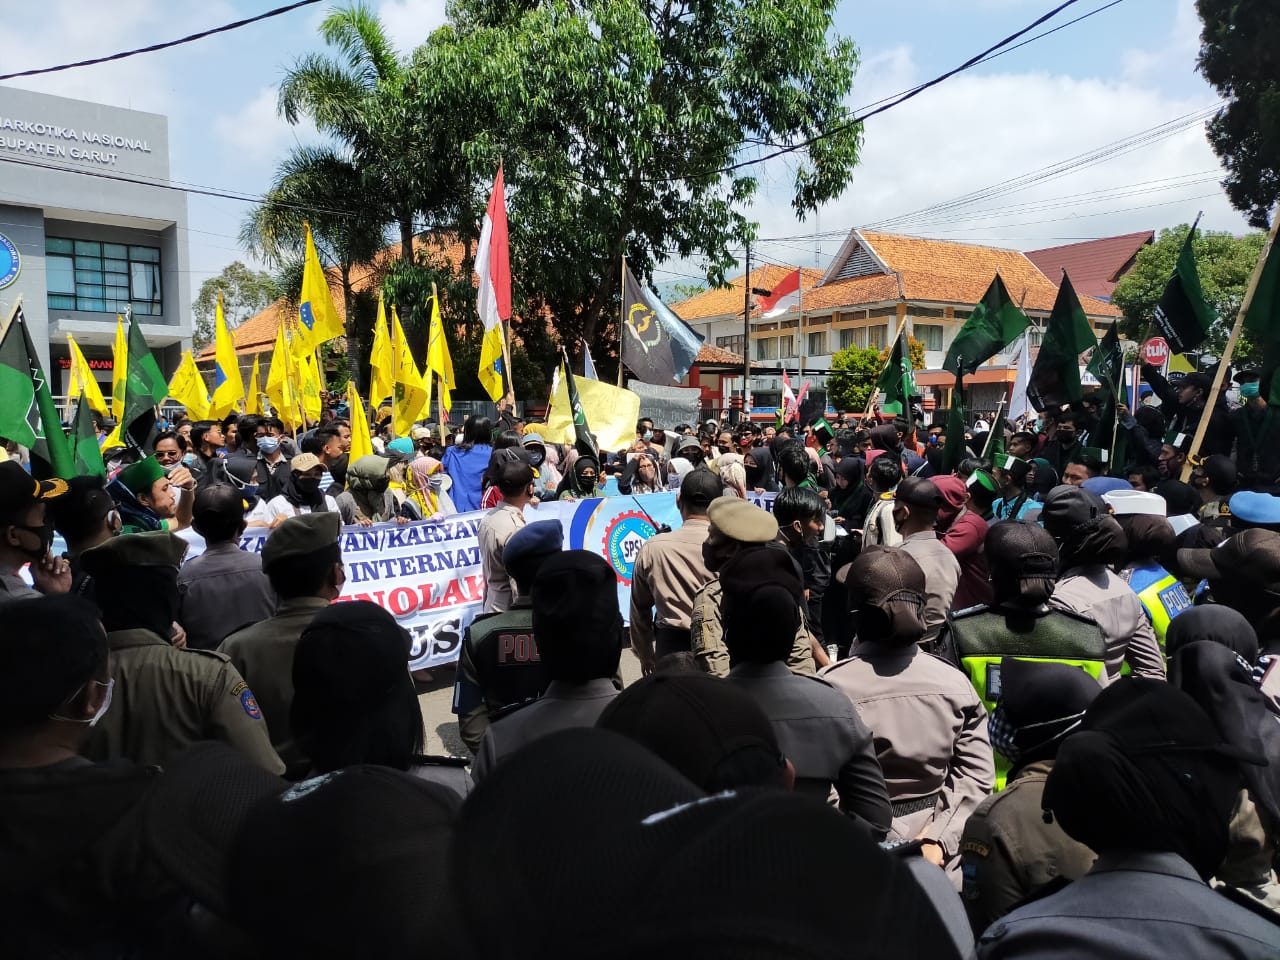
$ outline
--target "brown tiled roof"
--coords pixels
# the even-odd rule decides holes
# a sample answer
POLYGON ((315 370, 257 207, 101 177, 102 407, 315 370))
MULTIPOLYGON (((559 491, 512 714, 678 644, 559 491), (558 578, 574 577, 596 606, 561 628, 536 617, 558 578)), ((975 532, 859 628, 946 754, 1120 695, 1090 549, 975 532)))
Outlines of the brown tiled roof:
POLYGON ((741 367, 743 361, 742 356, 721 347, 704 344, 700 349, 696 358, 695 363, 702 365, 729 365, 741 367))
MULTIPOLYGON (((291 304, 287 298, 281 298, 260 312, 242 322, 231 332, 237 355, 248 355, 272 350, 281 319, 296 313, 296 304, 291 304)), ((354 267, 351 274, 353 290, 360 291, 377 284, 385 274, 391 263, 399 259, 400 247, 398 243, 383 249, 375 258, 372 264, 354 267)), ((449 237, 442 238, 432 235, 419 235, 414 238, 415 252, 428 250, 452 265, 455 270, 461 270, 464 256, 464 244, 449 237)), ((331 267, 326 273, 332 299, 339 316, 345 321, 346 317, 339 272, 331 267)), ((195 355, 197 362, 211 361, 215 354, 215 346, 210 344, 195 355)))
MULTIPOLYGON (((890 273, 878 273, 821 283, 819 271, 804 271, 803 304, 806 312, 896 302, 901 298, 911 302, 970 305, 978 302, 998 272, 1013 298, 1030 311, 1050 312, 1058 289, 1022 252, 991 247, 859 230, 857 235, 888 268, 890 273)), ((685 320, 742 315, 743 277, 737 277, 728 288, 706 291, 672 307, 685 320)), ((751 272, 751 286, 769 287, 795 268, 767 265, 751 272)), ((1119 317, 1116 307, 1081 293, 1081 303, 1088 316, 1119 317)))
POLYGON ((1154 230, 1029 251, 1025 255, 1049 278, 1057 283, 1063 270, 1067 272, 1078 294, 1110 299, 1117 281, 1130 269, 1139 251, 1145 246, 1154 242, 1154 230))

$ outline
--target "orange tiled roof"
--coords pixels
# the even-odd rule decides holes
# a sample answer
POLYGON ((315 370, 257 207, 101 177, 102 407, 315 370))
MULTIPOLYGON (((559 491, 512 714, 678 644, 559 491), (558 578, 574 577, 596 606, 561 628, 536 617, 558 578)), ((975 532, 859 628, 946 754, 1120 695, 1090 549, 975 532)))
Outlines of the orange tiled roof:
POLYGON ((743 362, 742 356, 721 347, 704 344, 700 349, 695 361, 696 364, 717 365, 726 365, 741 366, 743 362))
MULTIPOLYGON (((821 272, 804 270, 803 302, 806 312, 899 301, 967 305, 977 304, 998 271, 1013 298, 1030 311, 1050 312, 1058 289, 1022 252, 991 247, 859 230, 851 239, 862 241, 891 271, 821 283, 821 272)), ((726 288, 706 291, 672 307, 685 320, 742 315, 743 277, 738 277, 726 288)), ((770 287, 795 268, 767 265, 751 272, 751 286, 770 287)), ((1081 303, 1087 315, 1098 317, 1119 317, 1119 310, 1110 304, 1081 294, 1081 303)))

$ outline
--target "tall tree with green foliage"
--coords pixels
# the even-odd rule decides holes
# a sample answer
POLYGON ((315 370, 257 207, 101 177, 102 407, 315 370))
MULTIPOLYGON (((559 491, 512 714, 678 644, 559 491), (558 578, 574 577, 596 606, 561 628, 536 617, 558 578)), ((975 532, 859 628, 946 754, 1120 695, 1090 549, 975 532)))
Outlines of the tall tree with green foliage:
MULTIPOLYGON (((1204 297, 1215 309, 1220 319, 1213 327, 1203 350, 1221 353, 1266 238, 1262 233, 1250 233, 1240 238, 1225 232, 1200 231, 1192 245, 1204 297)), ((1174 271, 1178 255, 1190 229, 1188 223, 1161 231, 1155 243, 1143 248, 1138 254, 1133 269, 1118 281, 1111 300, 1123 312, 1121 331, 1125 337, 1135 340, 1153 335, 1154 309, 1174 271)), ((1254 346, 1243 336, 1236 346, 1235 357, 1245 360, 1254 346)))
POLYGON ((1228 102, 1208 125, 1209 141, 1229 172, 1224 186, 1234 206, 1248 215, 1252 226, 1267 228, 1271 211, 1280 200, 1280 4, 1273 0, 1196 0, 1203 27, 1197 64, 1201 73, 1228 102))
POLYGON ((270 274, 264 271, 254 271, 238 260, 225 267, 221 273, 204 281, 192 305, 192 310, 195 323, 193 338, 196 350, 213 341, 216 303, 219 295, 222 295, 224 315, 228 327, 233 329, 245 320, 263 310, 282 295, 282 291, 270 274))
POLYGON ((831 371, 827 379, 827 393, 830 405, 839 411, 854 411, 859 413, 865 409, 885 363, 885 355, 873 348, 848 347, 832 355, 831 371))

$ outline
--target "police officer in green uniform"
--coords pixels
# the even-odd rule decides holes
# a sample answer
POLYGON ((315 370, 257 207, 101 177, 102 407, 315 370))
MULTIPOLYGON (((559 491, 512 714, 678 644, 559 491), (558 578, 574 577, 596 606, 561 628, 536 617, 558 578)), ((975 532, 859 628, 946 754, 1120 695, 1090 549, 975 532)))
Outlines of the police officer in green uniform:
MULTIPOLYGON (((1058 566, 1058 550, 1052 536, 1035 522, 1013 520, 992 525, 984 545, 995 599, 993 605, 973 607, 951 615, 939 647, 942 655, 960 667, 970 679, 988 712, 994 710, 1002 685, 1002 660, 1007 656, 1064 663, 1081 669, 1096 679, 1105 674, 1105 638, 1099 625, 1082 615, 1049 606, 1058 566)), ((996 750, 997 790, 1002 789, 1009 764, 996 750)))
POLYGON ((313 619, 339 596, 345 581, 340 548, 341 518, 336 512, 314 512, 286 518, 268 537, 262 549, 262 566, 280 602, 273 616, 229 635, 218 647, 259 694, 259 707, 264 715, 272 744, 286 765, 290 779, 306 775, 311 763, 297 746, 290 728, 290 711, 294 695, 293 678, 294 656, 300 636, 313 619))
POLYGON ((1096 854, 1085 845, 1069 837, 1055 821, 1046 822, 1042 809, 1043 787, 1061 741, 1079 726, 1085 711, 1102 687, 1080 669, 1063 664, 1006 657, 1002 662, 1002 694, 988 722, 992 746, 1011 761, 1007 788, 983 800, 965 823, 961 844, 962 897, 974 932, 978 934, 1044 885, 1081 876, 1092 866, 1096 854))
POLYGON ((178 751, 200 740, 222 740, 242 751, 259 766, 278 774, 285 768, 272 746, 262 712, 251 690, 225 655, 214 651, 178 649, 165 639, 177 615, 179 603, 177 573, 188 544, 167 530, 118 536, 82 554, 83 569, 96 580, 96 600, 110 644, 116 708, 104 715, 85 743, 84 755, 93 760, 127 758, 142 764, 163 764, 178 751))
POLYGON ((509 709, 540 697, 548 685, 533 633, 532 583, 545 560, 563 551, 563 528, 559 521, 543 521, 525 525, 509 539, 502 552, 502 564, 516 582, 517 594, 510 608, 503 612, 478 615, 467 629, 462 642, 454 692, 453 711, 458 716, 461 737, 473 754, 477 752, 490 723, 509 709))

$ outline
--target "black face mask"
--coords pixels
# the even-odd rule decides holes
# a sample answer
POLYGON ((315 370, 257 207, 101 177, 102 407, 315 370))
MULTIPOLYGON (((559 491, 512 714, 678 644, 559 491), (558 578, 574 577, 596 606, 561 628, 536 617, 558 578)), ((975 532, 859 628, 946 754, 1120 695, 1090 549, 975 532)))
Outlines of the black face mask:
POLYGON ((298 491, 303 494, 315 494, 320 490, 321 478, 300 477, 295 480, 295 485, 298 491))
POLYGON ((37 536, 40 544, 38 551, 22 550, 29 556, 38 561, 44 558, 49 551, 54 537, 54 528, 51 520, 47 520, 43 526, 35 527, 13 524, 15 528, 37 536))

